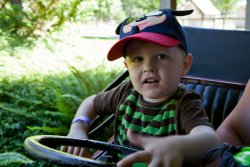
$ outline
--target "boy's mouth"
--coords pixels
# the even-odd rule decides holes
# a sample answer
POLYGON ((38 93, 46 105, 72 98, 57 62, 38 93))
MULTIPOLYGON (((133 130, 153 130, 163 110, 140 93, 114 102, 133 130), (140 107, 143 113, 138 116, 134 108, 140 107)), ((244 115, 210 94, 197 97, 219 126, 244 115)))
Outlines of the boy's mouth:
POLYGON ((149 84, 154 83, 158 83, 159 81, 155 79, 149 78, 150 79, 145 79, 143 82, 143 84, 149 84))

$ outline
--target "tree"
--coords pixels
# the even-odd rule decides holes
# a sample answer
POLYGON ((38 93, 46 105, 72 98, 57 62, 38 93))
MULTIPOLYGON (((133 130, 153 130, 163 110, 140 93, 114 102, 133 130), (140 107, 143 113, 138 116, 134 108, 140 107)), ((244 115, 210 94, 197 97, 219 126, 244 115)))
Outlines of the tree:
POLYGON ((229 13, 234 9, 235 5, 239 0, 211 0, 214 5, 219 9, 223 17, 223 26, 224 28, 226 18, 227 18, 229 13))
POLYGON ((27 37, 38 37, 45 33, 59 29, 65 22, 70 22, 85 21, 90 18, 96 18, 100 20, 106 20, 110 18, 111 6, 111 0, 94 0, 90 1, 86 0, 40 0, 33 1, 27 0, 2 0, 0 3, 0 32, 7 34, 11 34, 16 36, 27 37))
POLYGON ((22 4, 21 0, 10 0, 11 3, 17 5, 22 6, 22 4))
POLYGON ((126 17, 127 16, 140 15, 148 12, 159 9, 160 5, 160 0, 153 0, 155 1, 149 0, 121 0, 122 4, 122 7, 125 12, 126 17))

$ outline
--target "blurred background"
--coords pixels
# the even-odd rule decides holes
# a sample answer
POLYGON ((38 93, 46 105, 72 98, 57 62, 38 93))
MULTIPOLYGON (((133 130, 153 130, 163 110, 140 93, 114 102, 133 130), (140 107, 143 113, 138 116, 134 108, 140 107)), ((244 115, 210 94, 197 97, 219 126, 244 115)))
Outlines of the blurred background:
POLYGON ((183 26, 189 26, 222 29, 228 29, 244 31, 249 30, 250 13, 248 0, 142 0, 38 0, 34 1, 24 0, 0 0, 0 126, 0 166, 52 166, 28 156, 23 147, 23 142, 26 137, 38 134, 44 134, 67 135, 71 121, 80 103, 86 97, 102 90, 125 69, 121 60, 110 62, 106 60, 106 55, 109 49, 118 39, 115 30, 118 24, 128 16, 141 14, 161 8, 170 8, 179 10, 194 9, 194 14, 177 18, 183 26))

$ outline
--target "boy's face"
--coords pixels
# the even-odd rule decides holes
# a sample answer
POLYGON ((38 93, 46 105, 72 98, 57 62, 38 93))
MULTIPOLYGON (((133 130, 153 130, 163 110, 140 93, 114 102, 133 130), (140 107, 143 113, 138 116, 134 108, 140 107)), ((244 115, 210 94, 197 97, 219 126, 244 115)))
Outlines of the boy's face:
POLYGON ((148 42, 138 40, 134 40, 129 42, 126 48, 126 53, 125 62, 124 62, 128 69, 130 76, 132 82, 136 90, 146 99, 166 99, 172 96, 176 92, 179 85, 181 76, 186 74, 191 66, 192 60, 192 55, 190 54, 186 56, 184 52, 178 47, 172 47, 168 48, 163 46, 148 42))

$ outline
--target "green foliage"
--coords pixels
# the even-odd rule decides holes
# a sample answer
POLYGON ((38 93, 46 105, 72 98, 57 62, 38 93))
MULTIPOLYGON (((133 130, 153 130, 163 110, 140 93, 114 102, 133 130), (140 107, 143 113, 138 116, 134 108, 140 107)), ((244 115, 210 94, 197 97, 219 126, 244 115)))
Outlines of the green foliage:
POLYGON ((227 16, 229 11, 231 11, 235 8, 235 4, 240 1, 238 0, 212 0, 212 3, 221 11, 222 15, 223 15, 227 16))
POLYGON ((14 34, 25 37, 36 36, 41 36, 45 32, 53 31, 59 28, 66 22, 84 21, 89 20, 94 18, 98 20, 107 20, 113 18, 111 8, 115 4, 109 0, 95 0, 91 1, 83 0, 56 0, 52 1, 48 0, 39 0, 33 1, 25 0, 21 1, 21 4, 13 4, 6 0, 0 3, 0 32, 6 32, 14 34))
POLYGON ((4 153, 0 154, 0 166, 17 166, 23 164, 31 164, 35 161, 33 161, 25 156, 21 154, 14 152, 10 152, 8 153, 4 153))
POLYGON ((109 0, 94 0, 90 1, 84 0, 37 0, 35 1, 23 0, 18 4, 14 4, 7 0, 2 0, 4 1, 0 1, 0 43, 0 50, 7 48, 14 48, 20 46, 33 46, 33 45, 37 38, 44 38, 50 33, 61 29, 65 23, 76 22, 84 22, 94 20, 99 20, 106 21, 112 19, 118 19, 122 17, 119 9, 115 10, 112 6, 115 4, 109 0))
POLYGON ((129 16, 140 15, 144 13, 159 9, 160 5, 160 0, 153 0, 155 1, 149 0, 121 0, 122 2, 122 7, 125 12, 126 16, 129 16))
POLYGON ((26 24, 24 20, 25 15, 24 14, 22 10, 22 7, 18 5, 13 5, 8 3, 3 7, 1 8, 0 15, 0 20, 1 30, 0 32, 4 32, 21 35, 25 35, 27 34, 22 34, 23 30, 23 27, 28 26, 26 27, 30 26, 26 24))
POLYGON ((52 1, 46 0, 41 0, 33 1, 23 0, 22 5, 18 5, 10 3, 6 3, 1 9, 0 15, 1 21, 1 27, 1 31, 6 33, 13 34, 24 37, 31 37, 31 36, 35 37, 43 35, 44 32, 52 31, 60 27, 67 21, 75 19, 77 15, 78 7, 82 1, 78 0, 71 0, 67 1, 61 0, 56 0, 52 1))
POLYGON ((47 133, 56 135, 61 134, 65 134, 65 128, 49 127, 45 126, 47 127, 43 126, 44 127, 35 126, 29 127, 31 126, 27 126, 28 129, 32 131, 43 131, 47 133))
MULTIPOLYGON (((35 76, 14 80, 3 79, 0 85, 0 125, 1 123, 0 135, 1 139, 0 144, 2 146, 0 149, 0 153, 12 152, 16 152, 20 154, 25 155, 23 144, 26 137, 41 134, 46 134, 67 135, 72 118, 83 99, 92 94, 99 92, 115 78, 120 71, 105 71, 101 65, 95 69, 83 71, 78 70, 74 67, 69 67, 73 73, 69 74, 60 74, 55 76, 51 75, 42 77, 36 74, 35 76)), ((18 161, 15 155, 11 161, 20 163, 26 163, 26 161, 18 161)), ((40 161, 35 161, 33 165, 37 166, 41 165, 40 161)))

